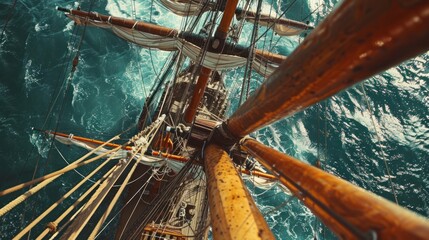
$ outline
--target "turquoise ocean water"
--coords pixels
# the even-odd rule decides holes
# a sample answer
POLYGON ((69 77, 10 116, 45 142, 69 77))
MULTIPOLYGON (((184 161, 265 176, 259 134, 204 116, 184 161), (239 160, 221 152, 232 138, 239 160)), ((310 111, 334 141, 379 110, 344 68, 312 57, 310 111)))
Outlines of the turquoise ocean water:
MULTIPOLYGON (((95 29, 87 29, 81 45, 79 66, 67 89, 71 61, 74 56, 69 54, 80 40, 83 28, 75 29, 64 14, 55 10, 55 6, 75 7, 77 2, 52 0, 17 0, 15 10, 10 9, 14 0, 1 0, 0 5, 0 25, 2 31, 9 15, 11 16, 0 43, 0 190, 32 179, 34 167, 39 166, 36 177, 66 165, 56 149, 49 150, 50 142, 32 128, 57 129, 62 132, 106 140, 117 133, 135 125, 146 96, 170 53, 146 50, 131 45, 107 31, 95 29)), ((368 80, 362 85, 358 85, 304 111, 261 130, 255 136, 260 140, 282 151, 311 164, 320 159, 325 170, 390 200, 394 200, 384 163, 385 159, 390 169, 393 185, 400 205, 429 218, 429 54, 423 54, 368 80)), ((248 186, 278 239, 311 239, 316 235, 320 238, 333 239, 333 235, 324 229, 311 213, 295 199, 289 199, 277 186, 267 191, 256 189, 249 180, 248 186)), ((68 190, 80 177, 72 171, 56 183, 0 219, 0 239, 7 239, 15 235, 22 226, 68 190)), ((108 0, 96 2, 91 9, 102 13, 125 17, 137 16, 141 19, 174 28, 181 28, 181 18, 169 13, 155 2, 152 8, 150 0, 108 0)), ((263 10, 281 12, 289 8, 285 16, 297 20, 306 19, 316 26, 334 7, 337 1, 321 0, 297 1, 290 7, 292 1, 264 1, 263 10)), ((270 33, 260 47, 270 44, 275 52, 287 55, 302 41, 301 37, 279 38, 270 33)), ((226 82, 230 89, 232 103, 228 113, 232 113, 237 104, 243 69, 239 68, 227 73, 226 82)), ((57 147, 67 160, 72 160, 84 151, 62 146, 57 147)), ((0 206, 4 205, 16 195, 0 198, 0 206)), ((261 83, 262 78, 255 76, 251 91, 261 83)), ((244 36, 250 36, 251 26, 244 26, 244 36)), ((103 237, 108 239, 113 230, 105 230, 103 237)), ((82 1, 82 9, 88 9, 91 3, 82 1)), ((240 43, 247 44, 249 39, 243 38, 240 43)), ((39 227, 32 235, 39 232, 39 227)))

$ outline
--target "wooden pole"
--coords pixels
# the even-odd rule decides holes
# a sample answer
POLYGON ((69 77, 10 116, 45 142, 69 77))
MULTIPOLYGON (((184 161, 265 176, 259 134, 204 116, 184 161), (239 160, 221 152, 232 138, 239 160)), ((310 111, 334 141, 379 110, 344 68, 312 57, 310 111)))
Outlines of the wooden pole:
POLYGON ((303 42, 283 63, 247 100, 232 116, 228 121, 227 127, 234 137, 240 138, 260 128, 276 121, 284 117, 289 116, 381 71, 385 70, 409 58, 429 50, 429 1, 422 0, 418 1, 363 0, 359 1, 346 0, 315 29, 303 42))
POLYGON ((95 174, 99 172, 108 162, 109 161, 104 161, 106 162, 101 163, 98 167, 89 174, 64 195, 41 214, 28 225, 19 233, 14 237, 17 239, 21 239, 29 231, 35 226, 58 206, 67 198, 72 194, 81 186, 86 182, 95 174))
POLYGON ((216 145, 210 145, 205 149, 204 161, 207 178, 209 201, 211 222, 214 239, 275 239, 267 224, 252 199, 231 160, 226 152, 216 145))
MULTIPOLYGON (((38 178, 15 186, 2 191, 0 191, 0 197, 16 191, 20 190, 24 188, 51 178, 72 170, 81 166, 91 163, 104 157, 112 153, 114 156, 122 146, 118 146, 118 147, 103 153, 102 154, 87 160, 86 159, 92 154, 112 141, 119 139, 119 134, 111 139, 107 142, 99 146, 72 163, 61 169, 38 178)), ((108 161, 112 158, 110 157, 105 161, 108 161)))
POLYGON ((255 49, 254 51, 256 59, 257 58, 267 59, 270 61, 277 64, 281 64, 287 57, 282 55, 277 54, 262 50, 258 49, 255 49))
POLYGON ((201 100, 203 96, 209 79, 212 72, 211 69, 205 67, 201 67, 201 71, 194 89, 194 92, 188 107, 185 113, 184 120, 188 123, 192 123, 201 100))
POLYGON ((90 19, 99 21, 108 22, 115 25, 131 29, 134 28, 135 30, 166 37, 173 37, 177 36, 178 32, 176 29, 169 28, 157 25, 135 20, 111 16, 100 14, 96 12, 89 12, 77 10, 71 10, 63 8, 57 8, 57 10, 65 12, 74 15, 90 19))
POLYGON ((69 134, 62 133, 58 132, 45 131, 45 133, 50 134, 55 136, 59 136, 61 137, 74 139, 82 142, 91 144, 100 145, 104 144, 104 146, 115 148, 121 146, 122 148, 123 149, 128 150, 132 150, 132 147, 130 146, 122 146, 118 144, 112 143, 107 143, 103 141, 87 138, 73 135, 69 134))
POLYGON ((375 234, 376 239, 427 239, 429 235, 429 221, 418 216, 410 211, 350 183, 326 172, 284 154, 266 146, 252 139, 247 139, 241 144, 247 152, 259 160, 265 167, 278 175, 281 182, 316 215, 332 230, 342 239, 361 239, 367 237, 369 238, 375 234))
MULTIPOLYGON (((226 6, 220 24, 216 30, 215 35, 215 39, 212 43, 212 47, 215 51, 221 52, 228 34, 229 27, 234 16, 236 7, 237 7, 238 0, 227 0, 226 6)), ((195 114, 203 96, 210 76, 212 72, 212 70, 206 67, 202 67, 197 83, 194 89, 194 92, 189 105, 186 111, 184 121, 191 124, 195 116, 195 114)))
MULTIPOLYGON (((132 146, 128 146, 112 143, 107 143, 103 141, 88 138, 77 136, 71 136, 67 134, 58 132, 52 132, 48 131, 45 133, 50 134, 62 137, 69 137, 76 140, 86 143, 100 145, 104 144, 104 146, 115 148, 120 147, 123 149, 128 150, 132 150, 132 146)), ((157 156, 161 156, 170 160, 174 160, 182 162, 187 162, 189 159, 185 157, 177 155, 170 154, 152 150, 150 155, 157 156)))

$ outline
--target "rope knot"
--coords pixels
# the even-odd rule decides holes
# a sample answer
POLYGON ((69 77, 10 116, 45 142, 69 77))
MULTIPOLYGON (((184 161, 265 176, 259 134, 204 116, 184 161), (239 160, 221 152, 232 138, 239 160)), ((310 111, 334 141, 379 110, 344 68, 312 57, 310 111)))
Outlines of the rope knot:
POLYGON ((53 222, 49 222, 46 226, 49 230, 50 233, 54 233, 57 232, 57 223, 53 222))

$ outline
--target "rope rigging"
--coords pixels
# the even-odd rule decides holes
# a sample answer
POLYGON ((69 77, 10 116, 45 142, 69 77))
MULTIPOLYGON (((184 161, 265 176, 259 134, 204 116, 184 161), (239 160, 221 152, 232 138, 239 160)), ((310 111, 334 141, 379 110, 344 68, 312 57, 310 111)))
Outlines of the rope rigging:
MULTIPOLYGON (((29 225, 17 235, 17 238, 21 238, 37 224, 42 219, 65 199, 69 196, 87 180, 95 174, 117 154, 119 149, 134 142, 137 146, 134 156, 140 151, 144 153, 155 135, 156 131, 160 126, 166 116, 163 116, 147 128, 134 137, 125 144, 108 151, 96 157, 86 160, 89 156, 110 142, 119 138, 119 136, 116 136, 107 142, 101 145, 66 167, 62 169, 26 183, 10 188, 0 192, 0 196, 2 196, 34 184, 38 182, 43 182, 29 191, 1 209, 0 210, 0 214, 2 215, 8 212, 14 207, 60 176, 64 173, 74 169, 77 167, 85 165, 113 153, 108 159, 95 170, 87 176, 78 184, 53 205, 37 218, 29 225)), ((123 169, 115 172, 117 178, 118 178, 130 162, 129 160, 127 164, 120 164, 113 168, 123 169)), ((100 186, 100 189, 104 189, 105 195, 107 192, 106 190, 111 188, 115 181, 112 181, 109 188, 103 188, 97 183, 93 186, 100 186)), ((143 154, 140 155, 142 158, 143 154)))
MULTIPOLYGON (((48 155, 53 147, 57 150, 62 159, 68 163, 67 171, 73 170, 83 177, 81 182, 90 181, 93 185, 70 208, 65 217, 75 211, 67 223, 58 227, 60 220, 52 221, 38 239, 42 238, 50 232, 55 232, 54 237, 67 226, 69 226, 62 238, 67 238, 79 233, 90 219, 113 187, 120 187, 117 192, 112 194, 113 199, 92 231, 90 238, 97 238, 113 221, 121 213, 131 211, 131 215, 127 215, 125 226, 120 234, 119 238, 133 239, 146 235, 154 238, 161 234, 172 230, 180 230, 187 229, 189 234, 182 237, 198 237, 203 235, 211 224, 207 219, 208 213, 207 195, 205 175, 200 165, 201 158, 205 158, 204 153, 206 142, 203 143, 202 150, 189 150, 187 148, 191 135, 184 136, 175 131, 164 130, 164 127, 180 128, 178 116, 175 120, 172 114, 168 114, 153 122, 150 126, 140 133, 140 137, 134 137, 122 146, 134 143, 133 149, 126 158, 121 160, 102 177, 98 180, 91 180, 92 172, 88 176, 84 176, 74 168, 85 165, 101 158, 101 156, 69 164, 57 147, 52 139, 48 155), (176 175, 174 168, 167 164, 147 167, 147 171, 132 180, 135 171, 144 154, 148 154, 146 150, 159 152, 158 159, 162 158, 167 161, 168 154, 179 154, 189 151, 186 157, 192 156, 176 175), (120 195, 127 186, 139 180, 144 183, 125 204, 122 208, 111 217, 113 209, 120 195), (191 213, 192 207, 202 208, 202 212, 198 217, 199 224, 192 224, 197 218, 191 213), (77 209, 79 205, 85 198, 89 203, 77 209), (147 188, 153 198, 145 198, 147 188), (159 144, 151 143, 157 136, 159 144), (145 206, 143 215, 140 208, 141 204, 145 206), (121 178, 123 184, 118 184, 121 178), (185 196, 191 199, 186 201, 185 196), (122 174, 128 171, 128 175, 122 174)), ((166 86, 165 95, 161 96, 158 116, 164 113, 163 109, 171 107, 173 97, 170 93, 175 91, 176 78, 180 74, 181 66, 186 62, 180 54, 171 54, 161 69, 156 69, 149 49, 150 58, 153 70, 156 74, 157 82, 153 84, 149 97, 144 86, 142 67, 139 61, 139 72, 142 82, 145 97, 148 103, 144 108, 147 112, 146 117, 150 117, 151 104, 156 94, 172 71, 170 66, 175 66, 174 79, 166 86)), ((321 209, 335 221, 358 238, 373 239, 377 237, 372 229, 366 232, 355 226, 353 221, 330 209, 330 205, 317 199, 317 194, 303 189, 300 182, 294 181, 285 174, 280 177, 288 180, 292 186, 297 189, 298 194, 289 198, 269 211, 264 211, 262 215, 267 215, 282 208, 291 202, 295 197, 300 200, 311 199, 314 205, 321 209)), ((268 36, 266 31, 258 38, 258 30, 262 4, 262 0, 259 0, 250 42, 251 53, 248 57, 239 102, 239 106, 249 95, 254 46, 260 38, 264 38, 264 49, 268 36)), ((78 65, 80 45, 85 34, 84 28, 75 56, 68 66, 71 70, 69 77, 63 81, 63 85, 53 101, 53 106, 57 101, 61 90, 65 88, 59 116, 56 123, 55 132, 58 127, 62 113, 67 91, 78 65)), ((186 91, 195 83, 209 45, 208 40, 199 51, 195 62, 197 67, 193 69, 192 80, 187 86, 186 91)), ((397 204, 398 203, 390 172, 372 114, 371 119, 375 129, 390 185, 397 204)), ((47 184, 63 174, 58 172, 43 179, 34 179, 38 166, 37 162, 32 181, 21 186, 23 188, 38 181, 47 184)), ((320 152, 322 141, 319 136, 323 130, 320 123, 320 106, 317 110, 317 161, 320 161, 320 152)), ((210 38, 213 34, 215 24, 219 17, 216 12, 207 14, 207 21, 213 24, 207 31, 210 38)), ((196 27, 197 20, 193 21, 187 16, 182 23, 183 29, 196 27)), ((23 236, 48 212, 44 212, 16 237, 23 236)), ((114 154, 118 154, 121 148, 116 148, 103 155, 109 158, 102 164, 96 169, 101 169, 114 154)), ((327 160, 327 121, 325 117, 325 155, 327 160)), ((201 115, 217 120, 221 120, 220 118, 201 111, 201 115)), ((255 197, 268 198, 266 193, 273 188, 269 188, 255 197)), ((80 186, 80 182, 64 196, 70 196, 80 186)), ((136 2, 132 0, 132 15, 136 17, 136 2)), ((195 118, 189 126, 191 132, 196 129, 195 118)), ((273 32, 269 42, 270 47, 275 47, 280 39, 273 45, 273 32)), ((363 84, 362 89, 369 109, 368 100, 363 84)), ((295 0, 287 8, 279 18, 297 1, 295 0)), ((255 179, 256 175, 252 175, 253 186, 256 187, 255 179)), ((38 186, 30 189, 29 197, 38 186)), ((186 101, 186 93, 182 98, 182 102, 186 101)), ((185 107, 184 103, 180 108, 181 113, 185 107)), ((314 221, 315 229, 320 222, 314 221)), ((152 22, 152 7, 149 14, 152 22)), ((50 115, 54 105, 47 113, 50 115)), ((202 18, 202 13, 197 18, 202 18)), ((135 37, 133 28, 132 36, 135 37)), ((318 9, 320 5, 308 17, 318 9)), ((276 172, 278 179, 280 175, 276 172)), ((4 190, 0 195, 5 194, 4 190)))
MULTIPOLYGON (((65 78, 66 70, 64 68, 64 76, 63 80, 65 87, 62 98, 62 102, 59 109, 57 118, 54 129, 57 131, 59 127, 59 124, 63 114, 66 101, 67 94, 71 84, 78 62, 79 54, 85 34, 87 25, 85 24, 83 31, 75 52, 75 56, 72 62, 72 66, 71 71, 67 79, 65 78)), ((43 176, 45 170, 48 166, 54 142, 53 138, 50 144, 46 160, 43 168, 41 173, 43 176)), ((36 178, 36 173, 38 172, 39 164, 41 157, 40 155, 35 165, 32 179, 36 178)), ((30 211, 34 217, 34 213, 35 215, 34 205, 30 205, 30 211)), ((47 113, 44 125, 46 124, 49 114, 52 114, 51 109, 47 113)), ((51 108, 53 108, 57 99, 51 99, 51 104, 52 102, 51 108)), ((91 11, 95 0, 92 0, 90 4, 89 11, 91 11)), ((71 50, 69 55, 71 58, 71 50)), ((61 93, 58 91, 58 95, 61 93)), ((29 233, 28 237, 29 239, 30 235, 29 233)), ((66 65, 69 67, 69 64, 66 65)), ((23 211, 26 212, 28 211, 23 211)))
POLYGON ((258 0, 258 2, 255 21, 253 27, 250 42, 250 53, 247 59, 247 62, 245 68, 242 86, 241 92, 238 105, 241 105, 242 101, 243 101, 248 98, 249 93, 251 76, 252 70, 251 71, 253 62, 255 45, 256 41, 255 40, 258 34, 260 15, 261 17, 262 0, 258 0))
POLYGON ((372 111, 369 102, 368 97, 366 93, 364 84, 362 82, 360 85, 363 93, 366 105, 367 108, 370 114, 371 121, 374 128, 374 129, 377 139, 378 146, 384 163, 384 165, 391 190, 395 201, 397 205, 399 205, 397 197, 397 194, 393 184, 391 171, 388 165, 383 148, 381 144, 382 144, 381 138, 377 127, 376 126, 373 112, 372 111))
MULTIPOLYGON (((169 215, 159 214, 163 212, 167 213, 176 208, 176 203, 182 199, 185 189, 189 188, 186 182, 190 183, 191 179, 198 179, 201 174, 201 167, 194 164, 193 161, 189 161, 176 176, 172 179, 170 183, 163 188, 160 194, 152 201, 151 205, 147 206, 145 211, 148 214, 141 217, 136 221, 134 225, 129 231, 128 235, 125 236, 126 239, 132 238, 131 239, 135 238, 137 234, 143 230, 143 228, 151 222, 159 222, 158 228, 164 225, 165 222, 172 217, 174 218, 174 215, 169 215)), ((205 193, 205 191, 197 191, 201 193, 205 193)), ((188 198, 193 196, 191 195, 186 195, 188 198)), ((200 184, 196 186, 202 187, 200 184)))

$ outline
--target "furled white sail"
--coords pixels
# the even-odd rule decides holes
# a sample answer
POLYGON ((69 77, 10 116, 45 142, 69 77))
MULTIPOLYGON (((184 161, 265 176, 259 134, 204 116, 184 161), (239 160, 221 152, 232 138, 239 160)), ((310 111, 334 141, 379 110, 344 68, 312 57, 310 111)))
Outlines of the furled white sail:
MULTIPOLYGON (((301 27, 297 27, 291 24, 285 23, 276 22, 276 18, 275 18, 268 16, 264 16, 259 19, 259 25, 266 27, 273 28, 274 32, 281 36, 289 36, 298 35, 307 29, 305 29, 301 27)), ((247 22, 255 23, 255 17, 251 16, 246 16, 244 17, 247 22)))
MULTIPOLYGON (((172 169, 178 171, 184 165, 179 163, 175 163, 171 160, 165 161, 166 159, 158 157, 144 156, 139 155, 141 154, 136 154, 134 158, 136 159, 140 159, 140 163, 144 164, 149 166, 160 167, 166 164, 170 166, 171 162, 172 169)), ((73 139, 73 135, 66 137, 50 134, 50 135, 55 137, 55 139, 63 144, 68 145, 72 145, 80 147, 88 150, 92 150, 98 147, 99 145, 86 143, 75 139, 73 139)), ((112 159, 121 159, 129 157, 129 151, 122 149, 117 151, 106 155, 106 158, 109 157, 112 159)), ((94 153, 97 155, 101 155, 109 151, 109 150, 105 148, 101 148, 94 153)))
POLYGON ((201 2, 193 0, 187 2, 172 0, 159 0, 162 5, 163 6, 172 12, 178 15, 183 16, 187 16, 196 15, 200 13, 204 6, 205 5, 201 2))
MULTIPOLYGON (((202 51, 200 47, 176 36, 178 35, 169 37, 161 36, 111 24, 108 22, 92 20, 86 20, 79 16, 67 15, 72 19, 79 24, 82 24, 86 21, 90 25, 107 29, 111 29, 113 33, 126 40, 147 48, 155 48, 167 51, 179 50, 186 56, 196 62, 200 62, 199 55, 200 57, 202 51)), ((247 61, 247 58, 239 56, 209 52, 207 51, 204 55, 204 59, 202 59, 201 64, 205 67, 215 70, 222 70, 240 67, 245 65, 247 61)), ((270 60, 259 57, 255 57, 252 66, 254 70, 264 76, 268 76, 275 70, 278 65, 269 61, 270 60)))
MULTIPOLYGON (((272 28, 274 32, 281 36, 291 36, 300 34, 306 30, 313 28, 303 23, 285 18, 279 18, 276 16, 261 14, 259 21, 259 25, 267 27, 272 28)), ((162 5, 169 10, 174 13, 181 16, 187 16, 198 15, 202 11, 211 9, 208 3, 205 8, 203 1, 190 0, 188 1, 182 0, 158 0, 162 5)), ((253 12, 239 11, 241 12, 236 12, 237 19, 243 19, 248 22, 255 23, 255 13, 253 12)))

